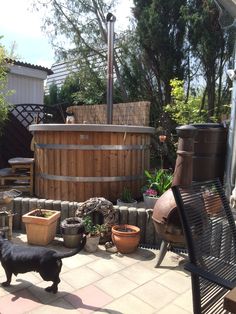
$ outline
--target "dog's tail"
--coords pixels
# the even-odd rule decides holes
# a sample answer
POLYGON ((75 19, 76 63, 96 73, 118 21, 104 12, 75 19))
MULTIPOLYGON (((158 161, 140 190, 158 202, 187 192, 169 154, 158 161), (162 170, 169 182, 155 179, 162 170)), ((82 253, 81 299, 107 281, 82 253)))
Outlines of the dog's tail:
POLYGON ((77 248, 68 252, 56 252, 56 256, 54 257, 62 259, 63 258, 70 257, 76 254, 82 250, 86 243, 86 235, 83 235, 83 236, 77 248))

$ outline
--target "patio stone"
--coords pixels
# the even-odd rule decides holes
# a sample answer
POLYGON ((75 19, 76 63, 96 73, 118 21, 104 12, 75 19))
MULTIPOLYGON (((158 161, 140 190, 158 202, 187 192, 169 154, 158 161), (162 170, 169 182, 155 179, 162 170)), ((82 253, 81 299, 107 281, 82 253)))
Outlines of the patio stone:
POLYGON ((117 298, 129 292, 138 286, 136 284, 130 280, 118 273, 116 273, 106 277, 95 283, 96 286, 115 298, 117 298))
POLYGON ((190 312, 173 304, 172 304, 170 305, 169 305, 162 309, 157 311, 157 312, 154 313, 157 314, 171 314, 169 313, 178 314, 188 314, 193 312, 191 310, 190 312))
POLYGON ((112 274, 125 268, 125 265, 123 265, 112 259, 99 259, 87 265, 87 267, 88 267, 100 274, 102 277, 108 276, 112 274))
POLYGON ((107 311, 112 314, 112 309, 114 309, 119 313, 138 314, 149 314, 154 313, 154 308, 148 304, 144 302, 135 296, 131 294, 127 294, 125 295, 106 306, 107 311), (111 308, 110 312, 109 311, 111 308))
POLYGON ((157 282, 170 289, 179 294, 183 293, 191 289, 191 284, 190 277, 184 274, 180 274, 169 270, 169 271, 163 274, 156 279, 154 280, 157 282))
POLYGON ((75 309, 79 310, 80 313, 92 313, 102 308, 106 307, 105 305, 109 303, 113 300, 113 298, 99 289, 93 285, 89 285, 89 286, 83 288, 76 291, 72 294, 67 295, 65 298, 70 304, 72 304, 75 309))
MULTIPOLYGON (((143 248, 139 248, 134 253, 125 255, 118 253, 113 254, 106 252, 104 246, 99 246, 99 250, 93 254, 82 251, 74 256, 63 259, 63 265, 60 277, 61 281, 59 285, 57 294, 48 293, 43 289, 51 284, 51 282, 45 282, 38 273, 31 272, 12 277, 12 286, 5 288, 0 286, 0 314, 32 314, 89 313, 136 314, 151 313, 165 314, 169 313, 180 314, 192 313, 191 279, 190 274, 183 269, 184 258, 172 252, 167 253, 161 266, 155 269, 157 250, 143 248)), ((48 247, 64 252, 70 250, 63 246, 62 238, 57 238, 48 247)), ((14 233, 13 241, 19 243, 26 243, 26 234, 14 233)), ((0 265, 0 282, 6 281, 5 272, 0 265)))
POLYGON ((162 308, 167 305, 171 302, 177 297, 177 293, 161 285, 154 281, 150 281, 131 292, 134 295, 143 301, 154 307, 155 309, 159 309, 162 308))
POLYGON ((175 299, 173 303, 178 306, 186 310, 187 310, 192 313, 193 309, 192 308, 192 294, 191 290, 188 291, 182 294, 177 298, 175 299))
POLYGON ((25 289, 20 290, 20 291, 1 297, 0 308, 0 313, 3 314, 13 314, 11 313, 18 314, 25 313, 30 311, 40 306, 41 305, 40 301, 31 294, 29 290, 25 289))
POLYGON ((153 270, 145 268, 142 264, 141 262, 140 262, 128 267, 127 267, 120 272, 120 274, 121 274, 138 284, 144 284, 144 283, 153 279, 159 276, 158 270, 154 269, 153 270))
POLYGON ((36 285, 32 285, 30 288, 30 292, 36 297, 39 299, 42 304, 49 304, 62 297, 74 291, 74 288, 66 282, 65 281, 61 281, 58 286, 58 292, 55 294, 46 292, 44 289, 50 285, 51 285, 51 282, 42 281, 36 285))
POLYGON ((67 258, 63 259, 63 266, 64 268, 64 264, 68 269, 74 269, 81 266, 86 265, 94 261, 94 259, 88 255, 81 252, 79 252, 79 253, 69 258, 67 258))
POLYGON ((62 280, 64 280, 65 281, 75 289, 78 289, 95 282, 102 278, 102 276, 97 273, 89 268, 85 266, 81 266, 81 267, 74 269, 68 272, 64 273, 60 276, 62 280))
POLYGON ((68 313, 73 314, 78 314, 78 311, 67 301, 63 298, 61 298, 57 300, 48 305, 45 305, 38 308, 34 310, 30 311, 30 314, 47 314, 51 313, 51 314, 55 313, 60 314, 64 314, 68 313))

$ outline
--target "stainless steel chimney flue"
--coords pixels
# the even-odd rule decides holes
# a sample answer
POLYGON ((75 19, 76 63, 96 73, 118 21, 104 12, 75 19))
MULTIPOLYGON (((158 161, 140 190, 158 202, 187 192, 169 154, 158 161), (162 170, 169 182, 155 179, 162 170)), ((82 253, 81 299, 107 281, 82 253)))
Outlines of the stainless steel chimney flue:
POLYGON ((108 24, 107 31, 108 36, 107 37, 108 50, 107 61, 107 122, 108 124, 112 124, 113 116, 113 68, 114 48, 114 22, 116 21, 116 17, 111 13, 108 13, 106 19, 108 24))

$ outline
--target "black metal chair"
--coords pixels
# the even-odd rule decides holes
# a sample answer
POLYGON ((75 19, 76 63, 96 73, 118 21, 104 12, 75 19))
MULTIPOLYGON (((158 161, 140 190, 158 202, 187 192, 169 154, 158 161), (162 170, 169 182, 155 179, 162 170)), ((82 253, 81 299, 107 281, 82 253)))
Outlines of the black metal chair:
POLYGON ((191 272, 193 304, 193 309, 195 314, 206 313, 218 314, 219 313, 227 313, 223 308, 224 295, 236 285, 236 231, 235 222, 230 208, 219 179, 215 179, 207 182, 197 182, 188 187, 180 186, 174 186, 172 189, 182 222, 189 255, 189 261, 184 268, 191 272))

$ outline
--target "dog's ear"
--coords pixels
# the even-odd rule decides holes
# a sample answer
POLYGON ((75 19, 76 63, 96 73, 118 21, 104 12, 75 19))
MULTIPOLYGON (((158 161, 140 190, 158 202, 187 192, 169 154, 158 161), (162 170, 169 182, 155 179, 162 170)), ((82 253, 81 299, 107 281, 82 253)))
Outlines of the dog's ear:
POLYGON ((0 239, 5 239, 5 233, 1 231, 0 232, 0 239))

